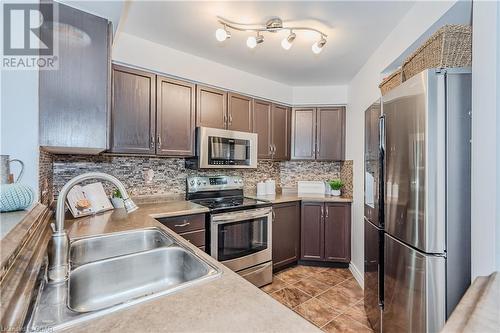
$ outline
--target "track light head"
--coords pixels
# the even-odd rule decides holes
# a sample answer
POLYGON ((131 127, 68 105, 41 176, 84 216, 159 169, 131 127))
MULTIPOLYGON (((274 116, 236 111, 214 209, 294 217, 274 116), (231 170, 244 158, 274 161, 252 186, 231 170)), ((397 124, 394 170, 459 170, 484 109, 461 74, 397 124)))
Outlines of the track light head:
POLYGON ((257 34, 257 36, 252 36, 248 37, 248 38, 246 43, 249 48, 255 48, 258 44, 263 43, 264 39, 263 35, 257 34))
POLYGON ((323 49, 323 48, 327 41, 326 40, 324 36, 321 36, 321 39, 313 44, 312 47, 312 52, 316 54, 320 54, 323 49))
POLYGON ((290 34, 287 37, 282 40, 281 45, 283 49, 288 50, 291 48, 296 37, 296 34, 291 31, 290 30, 290 34))
POLYGON ((226 27, 224 24, 224 28, 221 28, 217 29, 215 34, 216 38, 219 42, 222 42, 231 37, 231 34, 229 30, 228 31, 226 27))

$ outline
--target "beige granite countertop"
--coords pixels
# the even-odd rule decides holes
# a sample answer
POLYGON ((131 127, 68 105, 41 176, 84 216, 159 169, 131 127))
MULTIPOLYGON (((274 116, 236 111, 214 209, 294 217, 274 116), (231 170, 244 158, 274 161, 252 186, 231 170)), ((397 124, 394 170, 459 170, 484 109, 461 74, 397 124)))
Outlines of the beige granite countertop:
POLYGON ((205 213, 209 209, 187 201, 174 201, 170 202, 140 205, 138 210, 127 215, 123 208, 88 217, 84 217, 76 220, 66 220, 70 238, 149 227, 161 228, 185 245, 222 270, 223 274, 217 279, 207 281, 186 289, 149 301, 70 327, 67 331, 80 332, 202 332, 320 332, 317 328, 301 317, 197 248, 151 217, 161 217, 190 214, 205 213))
POLYGON ((265 201, 269 201, 273 203, 281 203, 297 201, 308 201, 331 202, 343 202, 350 203, 352 202, 352 198, 334 196, 322 194, 299 194, 295 192, 287 192, 283 193, 274 195, 246 195, 249 197, 265 201))

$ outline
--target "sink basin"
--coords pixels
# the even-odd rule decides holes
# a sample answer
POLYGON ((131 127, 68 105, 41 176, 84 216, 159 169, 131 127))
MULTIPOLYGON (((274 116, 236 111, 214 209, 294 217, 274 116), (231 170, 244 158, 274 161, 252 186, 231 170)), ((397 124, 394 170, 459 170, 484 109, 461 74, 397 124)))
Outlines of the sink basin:
POLYGON ((68 307, 77 312, 86 312, 100 310, 146 296, 162 292, 164 294, 192 284, 201 279, 217 273, 214 269, 188 250, 176 246, 153 249, 149 251, 122 256, 82 265, 71 272, 69 278, 69 290, 68 307))
POLYGON ((171 294, 183 289, 217 278, 222 274, 221 270, 178 241, 166 231, 159 228, 147 228, 136 230, 102 235, 79 239, 72 242, 70 248, 71 268, 68 279, 62 283, 45 283, 46 276, 39 280, 38 295, 33 307, 33 312, 28 325, 28 331, 33 332, 66 329, 77 323, 81 323, 148 300, 171 294))
POLYGON ((141 252, 172 245, 175 242, 158 229, 152 228, 150 229, 144 229, 126 232, 115 233, 104 235, 80 239, 71 243, 70 250, 70 260, 73 268, 87 263, 134 253, 141 252))

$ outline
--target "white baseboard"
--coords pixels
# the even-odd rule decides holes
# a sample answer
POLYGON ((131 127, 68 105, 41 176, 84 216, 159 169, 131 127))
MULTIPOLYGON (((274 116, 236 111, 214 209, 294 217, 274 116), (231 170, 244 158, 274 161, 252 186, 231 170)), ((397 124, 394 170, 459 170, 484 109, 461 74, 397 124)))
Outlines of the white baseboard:
POLYGON ((357 267, 351 262, 349 265, 349 268, 354 277, 360 286, 364 289, 364 278, 357 267))

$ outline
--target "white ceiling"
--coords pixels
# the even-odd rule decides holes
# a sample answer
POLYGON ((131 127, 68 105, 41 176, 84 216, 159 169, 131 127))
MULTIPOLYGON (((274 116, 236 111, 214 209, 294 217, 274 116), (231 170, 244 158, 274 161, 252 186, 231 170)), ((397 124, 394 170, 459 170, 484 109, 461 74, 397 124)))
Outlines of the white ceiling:
POLYGON ((155 1, 133 1, 128 8, 127 14, 122 17, 120 23, 122 31, 182 51, 283 83, 294 86, 326 85, 347 84, 378 46, 414 3, 410 1, 396 2, 373 1, 283 2, 243 2, 233 1, 229 2, 155 1), (243 23, 263 23, 271 17, 280 16, 284 22, 310 26, 323 31, 328 35, 328 42, 321 54, 316 55, 311 52, 311 46, 318 38, 317 33, 297 32, 297 38, 291 50, 286 51, 281 48, 280 41, 287 35, 287 31, 271 34, 265 33, 265 42, 254 49, 246 48, 246 39, 251 33, 232 31, 232 38, 222 43, 217 42, 215 38, 215 30, 221 26, 217 21, 217 16, 243 23))

